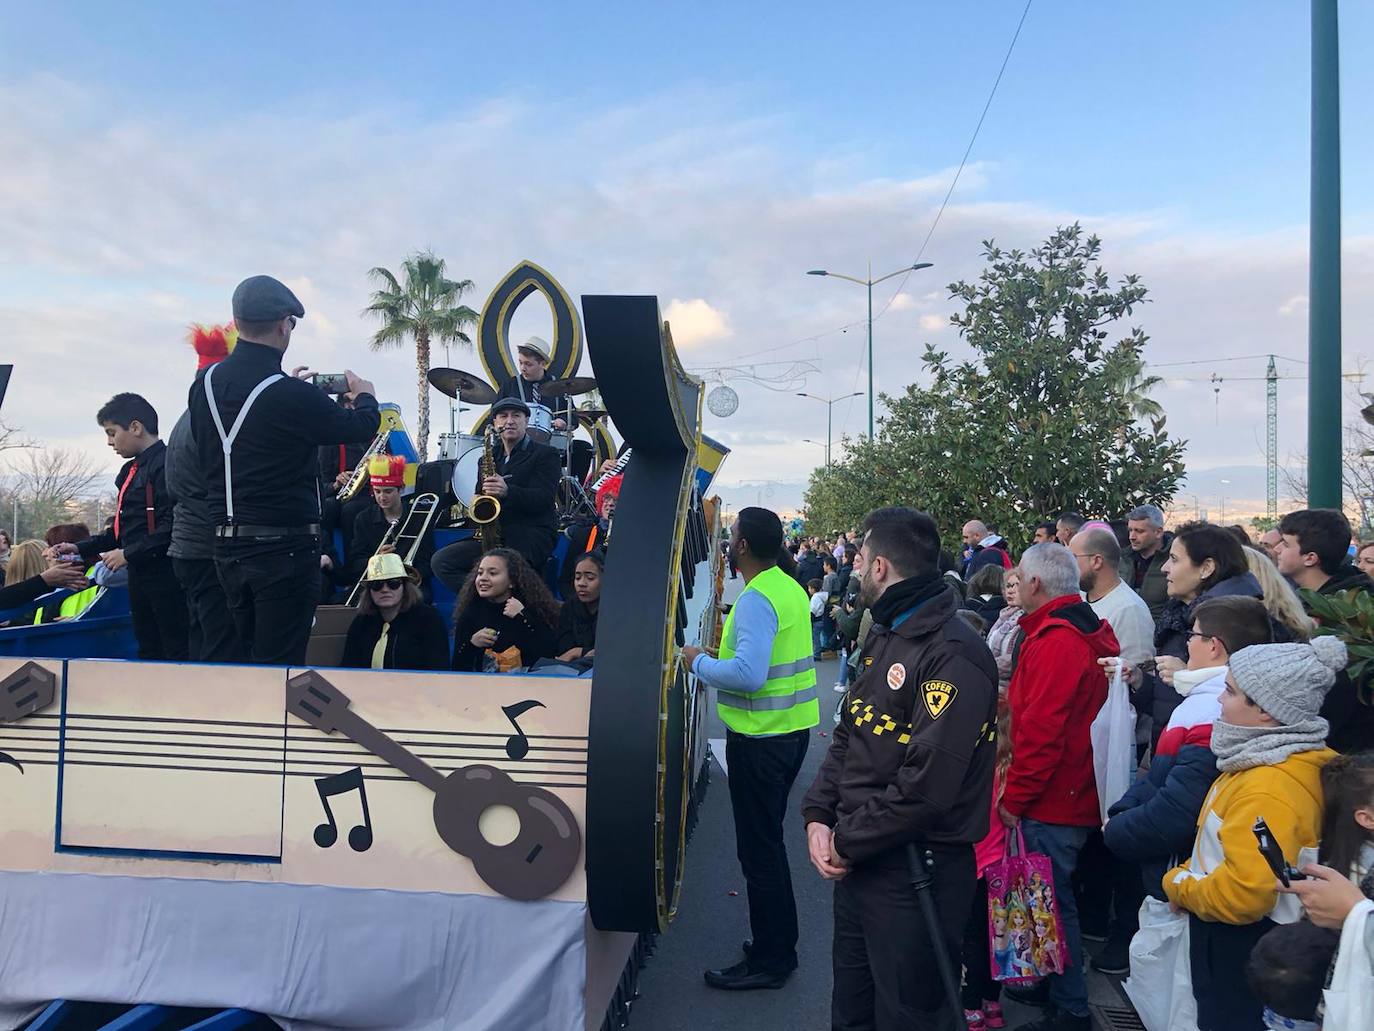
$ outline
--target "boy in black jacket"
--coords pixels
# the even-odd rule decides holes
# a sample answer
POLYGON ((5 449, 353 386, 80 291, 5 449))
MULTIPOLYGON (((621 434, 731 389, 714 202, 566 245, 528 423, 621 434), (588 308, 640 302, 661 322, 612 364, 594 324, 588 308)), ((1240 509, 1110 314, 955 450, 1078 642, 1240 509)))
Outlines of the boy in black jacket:
POLYGON ((126 461, 116 478, 118 505, 112 527, 78 544, 60 544, 49 550, 56 554, 78 555, 87 565, 99 558, 112 573, 128 565, 131 610, 140 659, 185 661, 187 657, 188 613, 185 595, 166 553, 171 537, 173 499, 167 491, 164 474, 166 445, 159 439, 157 413, 146 399, 134 393, 117 393, 95 416, 105 433, 109 446, 126 461))

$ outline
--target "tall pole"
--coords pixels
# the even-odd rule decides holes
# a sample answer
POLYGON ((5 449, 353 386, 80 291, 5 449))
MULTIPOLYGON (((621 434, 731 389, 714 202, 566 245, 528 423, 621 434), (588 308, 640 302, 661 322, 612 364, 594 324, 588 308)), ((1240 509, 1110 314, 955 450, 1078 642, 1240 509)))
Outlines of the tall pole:
POLYGON ((1277 375, 1274 355, 1270 354, 1266 375, 1266 517, 1271 520, 1277 520, 1277 425, 1278 417, 1277 394, 1277 375))
POLYGON ((872 281, 871 259, 868 263, 867 290, 868 303, 867 320, 867 350, 868 372, 868 437, 871 442, 874 438, 874 373, 873 350, 872 281))
POLYGON ((831 464, 831 445, 832 433, 833 411, 833 402, 827 404, 827 426, 826 449, 826 465, 828 469, 831 464))
POLYGON ((1341 263, 1338 0, 1311 0, 1311 144, 1309 306, 1308 466, 1308 505, 1312 508, 1340 508, 1342 503, 1341 478, 1341 263))

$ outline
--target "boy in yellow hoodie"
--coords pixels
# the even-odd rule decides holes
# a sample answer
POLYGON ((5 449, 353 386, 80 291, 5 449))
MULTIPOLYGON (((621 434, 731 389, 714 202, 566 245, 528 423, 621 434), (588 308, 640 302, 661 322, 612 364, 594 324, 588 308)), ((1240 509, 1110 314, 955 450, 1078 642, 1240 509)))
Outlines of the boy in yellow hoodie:
POLYGON ((1317 637, 1309 644, 1252 645, 1231 654, 1220 717, 1213 725, 1211 744, 1220 772, 1201 808, 1192 856, 1164 875, 1163 887, 1173 907, 1188 912, 1191 971, 1200 1031, 1262 1031, 1263 1006, 1248 989, 1245 965, 1255 942, 1278 923, 1293 923, 1301 914, 1292 897, 1277 894, 1275 877, 1259 851, 1253 829, 1257 818, 1263 816, 1289 865, 1298 865, 1300 850, 1318 845, 1323 802, 1320 770, 1336 754, 1324 745, 1330 726, 1318 714, 1327 691, 1348 659, 1344 643, 1333 637, 1317 637))

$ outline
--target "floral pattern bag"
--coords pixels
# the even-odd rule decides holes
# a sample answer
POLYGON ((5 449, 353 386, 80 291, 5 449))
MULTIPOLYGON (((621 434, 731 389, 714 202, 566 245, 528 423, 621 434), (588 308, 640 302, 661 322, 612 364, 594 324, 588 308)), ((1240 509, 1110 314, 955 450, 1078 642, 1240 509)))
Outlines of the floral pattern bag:
POLYGON ((1045 854, 1026 854, 1023 835, 1019 827, 1008 838, 1008 854, 987 868, 989 943, 992 975, 995 980, 1012 983, 1023 983, 1051 974, 1062 973, 1070 961, 1054 891, 1051 861, 1045 854))

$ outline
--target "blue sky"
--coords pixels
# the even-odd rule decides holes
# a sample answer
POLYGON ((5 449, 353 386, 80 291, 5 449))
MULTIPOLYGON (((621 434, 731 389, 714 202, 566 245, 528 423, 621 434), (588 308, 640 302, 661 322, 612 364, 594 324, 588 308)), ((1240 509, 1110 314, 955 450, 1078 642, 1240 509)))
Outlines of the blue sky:
MULTIPOLYGON (((520 257, 544 261, 572 292, 648 291, 708 313, 685 349, 708 365, 829 329, 862 315, 862 293, 800 277, 813 265, 859 272, 870 253, 878 271, 907 261, 930 225, 1021 13, 1022 3, 820 5, 634 4, 377 5, 281 3, 27 5, 9 10, 0 44, 0 130, 17 145, 0 186, 0 327, 22 361, 50 349, 99 364, 120 347, 87 349, 103 324, 140 339, 172 337, 190 319, 211 319, 240 275, 272 269, 314 294, 316 364, 378 362, 363 346, 364 269, 429 244, 475 282, 474 306, 520 257)), ((915 374, 911 357, 925 338, 948 344, 943 284, 976 273, 979 238, 1029 246, 1074 217, 1105 236, 1112 272, 1140 271, 1157 294, 1140 321, 1159 343, 1155 361, 1271 350, 1301 356, 1305 348, 1308 67, 1308 5, 1293 2, 1113 4, 1039 1, 1033 7, 959 189, 926 255, 938 267, 880 322, 879 380, 893 390, 915 374)), ((1346 3, 1342 8, 1347 359, 1368 351, 1361 289, 1374 265, 1374 147, 1360 117, 1374 91, 1374 70, 1356 58, 1374 45, 1374 5, 1346 3)), ((803 477, 812 460, 779 397, 744 386, 745 410, 719 433, 736 435, 733 475, 803 477)), ((1211 392, 1178 382, 1164 398, 1199 467, 1255 461, 1253 398, 1236 393, 1226 436, 1198 416, 1211 392)), ((843 393, 860 374, 852 331, 778 353, 823 361, 808 388, 843 393)), ((7 401, 6 417, 61 443, 71 421, 50 418, 52 396, 36 389, 7 401)), ((1302 399, 1285 397, 1285 442, 1301 452, 1302 399)), ((116 373, 106 369, 72 404, 98 404, 116 373)), ((177 405, 181 385, 166 372, 163 406, 177 405)))

